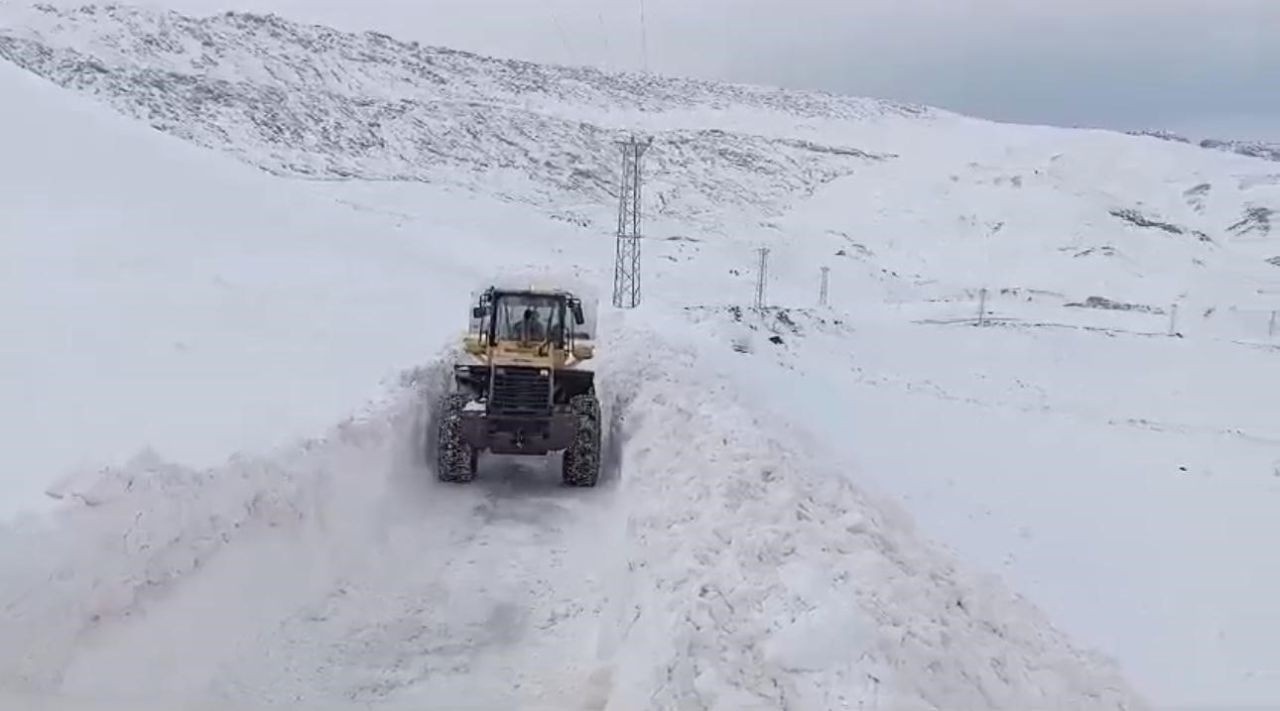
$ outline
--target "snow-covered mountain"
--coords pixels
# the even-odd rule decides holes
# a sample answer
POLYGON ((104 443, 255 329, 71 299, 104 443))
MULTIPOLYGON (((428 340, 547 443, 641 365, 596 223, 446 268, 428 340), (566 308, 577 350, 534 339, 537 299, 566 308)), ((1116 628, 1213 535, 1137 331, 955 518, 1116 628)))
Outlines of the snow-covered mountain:
POLYGON ((1109 708, 1266 703, 1278 694, 1272 611, 1280 580, 1269 543, 1279 537, 1274 310, 1280 297, 1280 176, 1267 161, 1118 133, 1004 125, 886 102, 506 62, 240 13, 201 18, 118 7, 70 9, 3 7, 0 13, 0 136, 3 230, 0 332, 19 335, 0 351, 0 415, 14 511, 47 488, 63 503, 0 530, 0 693, 89 702, 440 705, 540 708, 1109 708), (656 136, 646 162, 645 304, 638 311, 602 311, 601 373, 611 448, 608 480, 594 492, 563 492, 541 462, 489 461, 471 488, 437 486, 421 453, 425 408, 474 289, 497 272, 538 273, 610 288, 616 138, 635 131, 656 136), (752 309, 754 248, 770 245, 769 309, 752 309), (822 266, 830 268, 829 306, 815 307, 822 266))
MULTIPOLYGON (((205 18, 120 7, 62 9, 46 6, 17 14, 23 23, 6 29, 0 39, 0 55, 62 85, 93 93, 119 110, 200 145, 227 150, 271 172, 319 178, 447 181, 464 171, 510 171, 533 182, 533 194, 513 193, 538 204, 563 201, 566 193, 594 203, 608 195, 613 183, 613 141, 626 137, 623 129, 606 121, 583 120, 584 113, 746 110, 784 120, 807 119, 853 120, 871 116, 929 116, 922 108, 801 92, 787 92, 495 60, 441 48, 423 47, 373 33, 358 35, 289 22, 276 16, 232 13, 205 18)), ((664 212, 687 218, 711 202, 722 210, 753 208, 766 213, 832 179, 884 158, 851 146, 703 127, 661 132, 663 151, 654 155, 652 171, 684 176, 679 188, 661 194, 664 212), (767 185, 758 180, 760 174, 774 177, 767 185)))
MULTIPOLYGON (((1063 273, 1057 284, 1003 283, 1001 287, 1085 288, 1115 292, 1071 295, 1169 302, 1184 290, 1133 284, 1133 271, 1162 272, 1216 262, 1240 229, 1266 238, 1280 191, 1269 165, 1241 162, 1227 179, 1214 170, 1215 156, 1191 156, 1105 134, 997 126, 930 109, 869 100, 502 61, 396 41, 383 35, 344 33, 267 16, 232 13, 204 18, 117 6, 70 8, 7 7, 0 33, 0 56, 66 87, 84 92, 163 131, 231 154, 274 173, 323 179, 412 180, 461 185, 533 205, 574 223, 611 228, 616 153, 611 142, 638 130, 654 135, 657 147, 646 159, 650 217, 720 235, 762 240, 779 231, 793 204, 819 193, 868 196, 870 205, 804 239, 834 254, 847 247, 873 250, 880 266, 922 282, 950 280, 958 263, 929 269, 908 246, 918 234, 957 236, 970 256, 975 240, 1016 251, 1041 274, 1063 273), (1157 178, 1179 189, 1149 194, 1139 186, 1157 178), (1045 234, 1044 225, 1071 224, 1066 234, 1045 234), (890 233, 905 242, 865 244, 890 233)), ((1260 267, 1276 253, 1249 253, 1260 267)))

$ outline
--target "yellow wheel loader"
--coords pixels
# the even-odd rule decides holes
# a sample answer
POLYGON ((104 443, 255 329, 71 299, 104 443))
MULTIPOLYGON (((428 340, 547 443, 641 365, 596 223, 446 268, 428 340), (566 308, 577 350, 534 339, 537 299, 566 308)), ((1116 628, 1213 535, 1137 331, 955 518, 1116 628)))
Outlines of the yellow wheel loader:
POLYGON ((593 487, 598 481, 600 466, 600 411, 591 363, 594 353, 593 335, 580 298, 567 291, 552 289, 511 289, 490 287, 479 293, 472 308, 471 325, 464 341, 462 362, 455 364, 451 386, 438 407, 436 464, 437 476, 442 481, 464 483, 475 479, 479 453, 540 455, 563 450, 562 478, 565 485, 593 487))

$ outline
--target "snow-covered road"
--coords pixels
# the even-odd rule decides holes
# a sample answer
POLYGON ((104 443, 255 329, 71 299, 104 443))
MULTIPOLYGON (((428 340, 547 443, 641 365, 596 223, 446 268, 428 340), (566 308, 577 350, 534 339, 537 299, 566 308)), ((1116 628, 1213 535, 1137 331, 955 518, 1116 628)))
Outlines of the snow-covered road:
POLYGON ((85 505, 60 512, 51 528, 6 530, 0 543, 8 573, 0 583, 1 687, 106 701, 227 699, 240 703, 387 703, 390 707, 651 708, 854 708, 872 702, 921 709, 957 702, 987 708, 1118 708, 1131 694, 1108 664, 1072 648, 1036 611, 992 582, 972 578, 917 541, 903 516, 868 499, 832 469, 840 464, 764 430, 763 415, 740 404, 725 380, 643 323, 612 334, 602 368, 609 454, 604 483, 592 491, 563 489, 552 462, 492 458, 469 487, 437 484, 423 456, 431 396, 442 376, 439 364, 415 371, 360 413, 319 439, 203 472, 144 457, 74 491, 85 505))

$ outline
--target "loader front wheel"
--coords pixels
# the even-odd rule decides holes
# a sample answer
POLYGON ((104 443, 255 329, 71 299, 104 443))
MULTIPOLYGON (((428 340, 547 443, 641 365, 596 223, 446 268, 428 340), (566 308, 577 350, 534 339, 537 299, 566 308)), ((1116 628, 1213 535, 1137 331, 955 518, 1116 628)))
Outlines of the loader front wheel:
POLYGON ((599 402, 593 392, 574 396, 570 401, 570 406, 576 418, 576 428, 574 440, 563 454, 562 477, 564 484, 577 487, 594 487, 598 480, 600 468, 600 444, 601 440, 600 423, 601 416, 599 402))
POLYGON ((462 410, 470 398, 466 394, 452 393, 445 397, 439 416, 436 460, 437 478, 441 481, 455 483, 469 483, 475 478, 478 461, 478 451, 467 443, 462 436, 462 410))

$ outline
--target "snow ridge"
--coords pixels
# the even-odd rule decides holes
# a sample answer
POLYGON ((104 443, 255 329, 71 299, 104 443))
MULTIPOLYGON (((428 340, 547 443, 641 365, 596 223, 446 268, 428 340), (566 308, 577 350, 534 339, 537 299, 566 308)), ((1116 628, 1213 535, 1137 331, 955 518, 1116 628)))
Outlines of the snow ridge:
POLYGON ((0 553, 6 554, 0 579, 0 600, 7 611, 0 624, 0 690, 48 692, 61 686, 77 647, 135 618, 145 618, 149 608, 166 599, 180 582, 197 574, 226 549, 273 531, 296 530, 319 513, 335 456, 345 450, 363 453, 392 432, 385 413, 404 409, 404 393, 388 389, 385 402, 375 402, 320 437, 259 456, 234 455, 222 466, 199 470, 170 462, 148 448, 123 465, 107 467, 69 483, 63 497, 78 504, 47 520, 33 519, 0 529, 0 553))
POLYGON ((66 9, 37 3, 21 23, 62 46, 72 36, 90 40, 95 54, 112 66, 145 63, 181 74, 209 75, 232 81, 248 78, 286 78, 306 88, 335 90, 352 95, 399 97, 425 82, 434 85, 434 98, 452 101, 488 101, 496 97, 545 106, 565 104, 601 108, 633 107, 649 112, 696 106, 729 107, 776 111, 796 117, 854 120, 884 115, 927 116, 932 111, 924 107, 878 100, 838 96, 826 93, 600 71, 588 68, 561 67, 487 57, 442 47, 425 47, 374 32, 355 34, 293 22, 274 14, 231 12, 202 18, 117 4, 66 9), (363 72, 351 72, 346 65, 353 60, 368 65, 363 72), (306 53, 311 61, 299 64, 299 53, 306 53))

